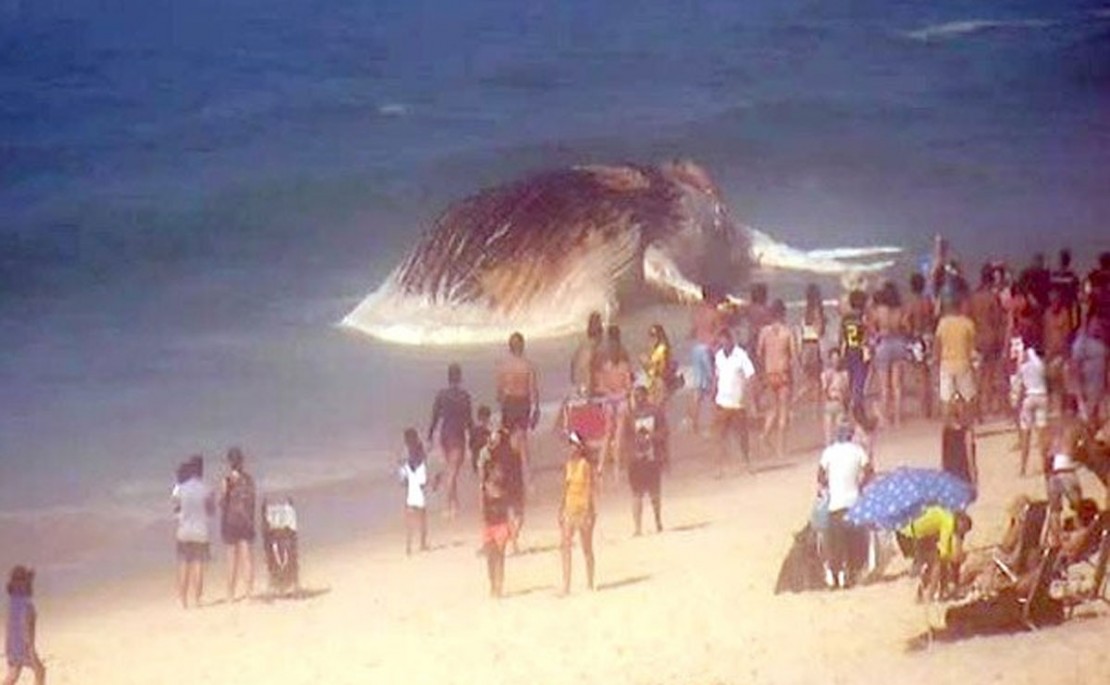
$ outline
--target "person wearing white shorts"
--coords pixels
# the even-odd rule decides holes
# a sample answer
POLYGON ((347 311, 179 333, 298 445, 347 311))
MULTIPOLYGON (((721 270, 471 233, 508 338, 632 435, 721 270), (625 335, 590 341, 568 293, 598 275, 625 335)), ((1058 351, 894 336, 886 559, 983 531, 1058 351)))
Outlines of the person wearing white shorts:
POLYGON ((1023 360, 1017 374, 1017 386, 1021 399, 1019 414, 1019 430, 1021 454, 1021 475, 1025 475, 1031 446, 1031 439, 1033 431, 1037 432, 1038 446, 1042 459, 1047 451, 1048 397, 1045 365, 1033 347, 1026 347, 1023 353, 1023 360))

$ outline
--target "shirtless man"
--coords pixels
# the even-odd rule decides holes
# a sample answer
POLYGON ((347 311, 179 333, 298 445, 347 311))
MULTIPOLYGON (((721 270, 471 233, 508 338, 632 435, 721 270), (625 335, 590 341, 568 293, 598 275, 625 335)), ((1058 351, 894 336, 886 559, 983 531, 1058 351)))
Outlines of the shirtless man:
POLYGON ((623 459, 625 425, 628 417, 630 395, 633 385, 633 374, 629 360, 620 347, 611 345, 606 351, 606 357, 598 373, 598 392, 605 400, 606 432, 601 464, 598 469, 600 475, 607 476, 611 467, 616 467, 612 473, 619 473, 619 467, 623 459))
POLYGON ((702 288, 702 301, 697 304, 693 312, 690 336, 692 340, 691 353, 692 374, 690 399, 686 422, 696 435, 699 431, 701 408, 704 399, 710 396, 714 388, 714 356, 717 332, 724 326, 724 317, 719 308, 720 299, 714 290, 707 286, 702 288))
POLYGON ((498 363, 496 375, 496 392, 501 411, 501 425, 510 431, 512 447, 521 454, 526 482, 530 482, 529 432, 539 421, 539 395, 537 374, 534 366, 524 355, 524 338, 521 333, 515 332, 510 336, 508 344, 510 354, 498 363))
POLYGON ((766 418, 762 435, 764 443, 772 447, 776 455, 781 458, 785 454, 786 431, 789 418, 793 367, 797 356, 797 342, 785 321, 785 307, 782 300, 776 299, 769 308, 771 322, 760 330, 757 345, 757 352, 767 391, 772 401, 772 407, 766 418), (775 441, 771 441, 772 431, 775 435, 775 441))
POLYGON ((888 280, 874 297, 875 305, 870 311, 869 322, 876 336, 876 342, 873 366, 880 383, 880 417, 887 425, 900 426, 902 417, 902 388, 903 366, 908 354, 908 341, 905 332, 906 315, 903 310, 900 293, 896 285, 888 280))
POLYGON ((920 273, 913 273, 910 278, 910 294, 905 304, 904 311, 906 332, 910 339, 912 354, 911 364, 920 383, 922 412, 927 419, 932 416, 933 398, 931 374, 929 362, 932 352, 933 334, 936 326, 935 307, 933 300, 925 291, 926 287, 925 277, 920 273))
POLYGON ((980 271, 980 286, 969 298, 969 313, 975 325, 976 335, 975 346, 980 358, 977 383, 981 398, 979 408, 982 416, 1005 410, 1001 389, 1002 385, 1004 353, 1006 348, 1006 315, 996 290, 996 268, 990 264, 985 264, 980 271))

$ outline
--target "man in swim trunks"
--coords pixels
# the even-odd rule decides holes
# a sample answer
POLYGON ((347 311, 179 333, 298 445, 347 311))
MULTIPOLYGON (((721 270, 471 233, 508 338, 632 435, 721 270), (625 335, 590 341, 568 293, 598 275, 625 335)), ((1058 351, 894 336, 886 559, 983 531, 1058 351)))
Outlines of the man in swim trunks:
POLYGON ((980 409, 982 415, 1004 410, 1002 387, 1004 353, 1006 345, 1006 314, 996 289, 996 268, 990 263, 983 265, 980 274, 980 286, 969 298, 969 313, 975 325, 975 347, 980 359, 977 383, 981 398, 980 409))
POLYGON ((931 377, 930 362, 935 326, 935 303, 926 292, 926 278, 920 273, 914 272, 910 278, 910 293, 905 304, 905 323, 910 342, 911 359, 913 372, 920 386, 922 413, 926 418, 932 417, 933 401, 933 387, 931 377))
POLYGON ((508 340, 509 355, 503 358, 497 367, 496 378, 496 388, 497 398, 501 408, 501 426, 509 430, 515 449, 519 451, 523 462, 526 480, 530 481, 530 472, 529 433, 539 421, 539 395, 537 375, 534 365, 524 355, 525 342, 522 333, 514 332, 508 340))
POLYGON ((439 391, 434 402, 431 420, 427 434, 428 443, 431 444, 437 425, 440 432, 440 443, 448 471, 447 506, 447 516, 452 519, 456 516, 459 505, 457 487, 459 472, 463 463, 469 435, 472 429, 471 397, 461 386, 462 377, 460 365, 452 363, 448 368, 448 387, 439 391))
POLYGON ((772 447, 778 457, 784 456, 792 383, 792 371, 798 355, 796 339, 785 322, 786 309, 781 299, 775 299, 770 308, 771 322, 761 329, 757 343, 757 354, 767 390, 773 403, 766 419, 762 435, 764 443, 772 447), (773 444, 771 438, 773 432, 775 437, 773 444))
POLYGON ((691 391, 687 417, 687 422, 695 434, 699 431, 701 408, 704 399, 712 393, 714 386, 714 355, 717 332, 724 326, 724 314, 719 310, 720 298, 713 288, 706 286, 702 288, 702 301, 695 306, 690 336, 692 340, 691 355, 692 377, 690 381, 691 391))
POLYGON ((976 401, 976 390, 972 362, 972 356, 975 348, 976 330, 974 322, 962 313, 960 303, 951 303, 945 307, 945 312, 938 323, 935 335, 936 341, 936 357, 939 363, 939 375, 938 394, 946 416, 949 411, 949 404, 957 393, 972 404, 976 401))

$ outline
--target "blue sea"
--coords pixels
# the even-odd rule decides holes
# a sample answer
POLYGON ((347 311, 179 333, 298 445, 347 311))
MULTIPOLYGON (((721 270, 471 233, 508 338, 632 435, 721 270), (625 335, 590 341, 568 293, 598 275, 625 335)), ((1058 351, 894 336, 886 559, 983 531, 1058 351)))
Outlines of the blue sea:
MULTIPOLYGON (((1102 2, 852 0, 649 3, 621 1, 423 0, 0 0, 0 539, 3 564, 20 557, 71 569, 166 522, 166 498, 174 466, 193 451, 206 453, 212 470, 228 445, 242 444, 269 490, 287 490, 354 477, 385 478, 404 424, 425 425, 428 401, 449 358, 469 364, 471 389, 487 394, 494 350, 433 351, 390 347, 340 331, 334 324, 378 284, 450 201, 527 172, 566 164, 695 158, 714 175, 735 215, 786 242, 806 248, 895 244, 907 249, 907 269, 939 231, 971 262, 994 255, 1020 263, 1033 251, 1072 247, 1082 268, 1110 244, 1110 4, 1102 2)), ((544 368, 561 374, 568 343, 550 342, 535 350, 544 368)), ((382 507, 355 505, 351 526, 372 526, 382 507)))

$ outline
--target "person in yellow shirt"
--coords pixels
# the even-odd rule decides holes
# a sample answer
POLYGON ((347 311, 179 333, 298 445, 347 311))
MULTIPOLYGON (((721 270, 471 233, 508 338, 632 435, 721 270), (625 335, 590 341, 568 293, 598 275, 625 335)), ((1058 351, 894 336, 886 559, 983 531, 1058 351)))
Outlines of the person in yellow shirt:
POLYGON ((592 539, 596 516, 594 466, 591 450, 577 433, 572 432, 569 437, 572 448, 564 469, 564 487, 559 513, 561 536, 561 556, 563 581, 562 596, 569 594, 571 575, 571 555, 574 536, 578 534, 586 564, 587 584, 590 589, 594 589, 594 557, 592 539))
POLYGON ((918 593, 918 599, 931 598, 943 598, 951 587, 958 585, 958 567, 963 558, 962 541, 972 527, 971 518, 962 512, 954 512, 943 507, 934 505, 926 507, 918 517, 898 532, 911 541, 915 550, 915 561, 924 562, 918 593))
POLYGON ((650 351, 641 358, 643 368, 648 381, 648 391, 652 402, 657 406, 662 406, 671 393, 671 386, 674 382, 672 375, 676 372, 672 363, 672 353, 668 337, 662 325, 657 323, 650 327, 648 335, 652 346, 650 351))
POLYGON ((968 316, 964 315, 958 304, 950 304, 938 323, 935 336, 936 356, 939 366, 939 374, 938 393, 945 416, 948 412, 949 404, 957 393, 966 400, 975 404, 976 392, 972 361, 976 338, 975 324, 968 316))

